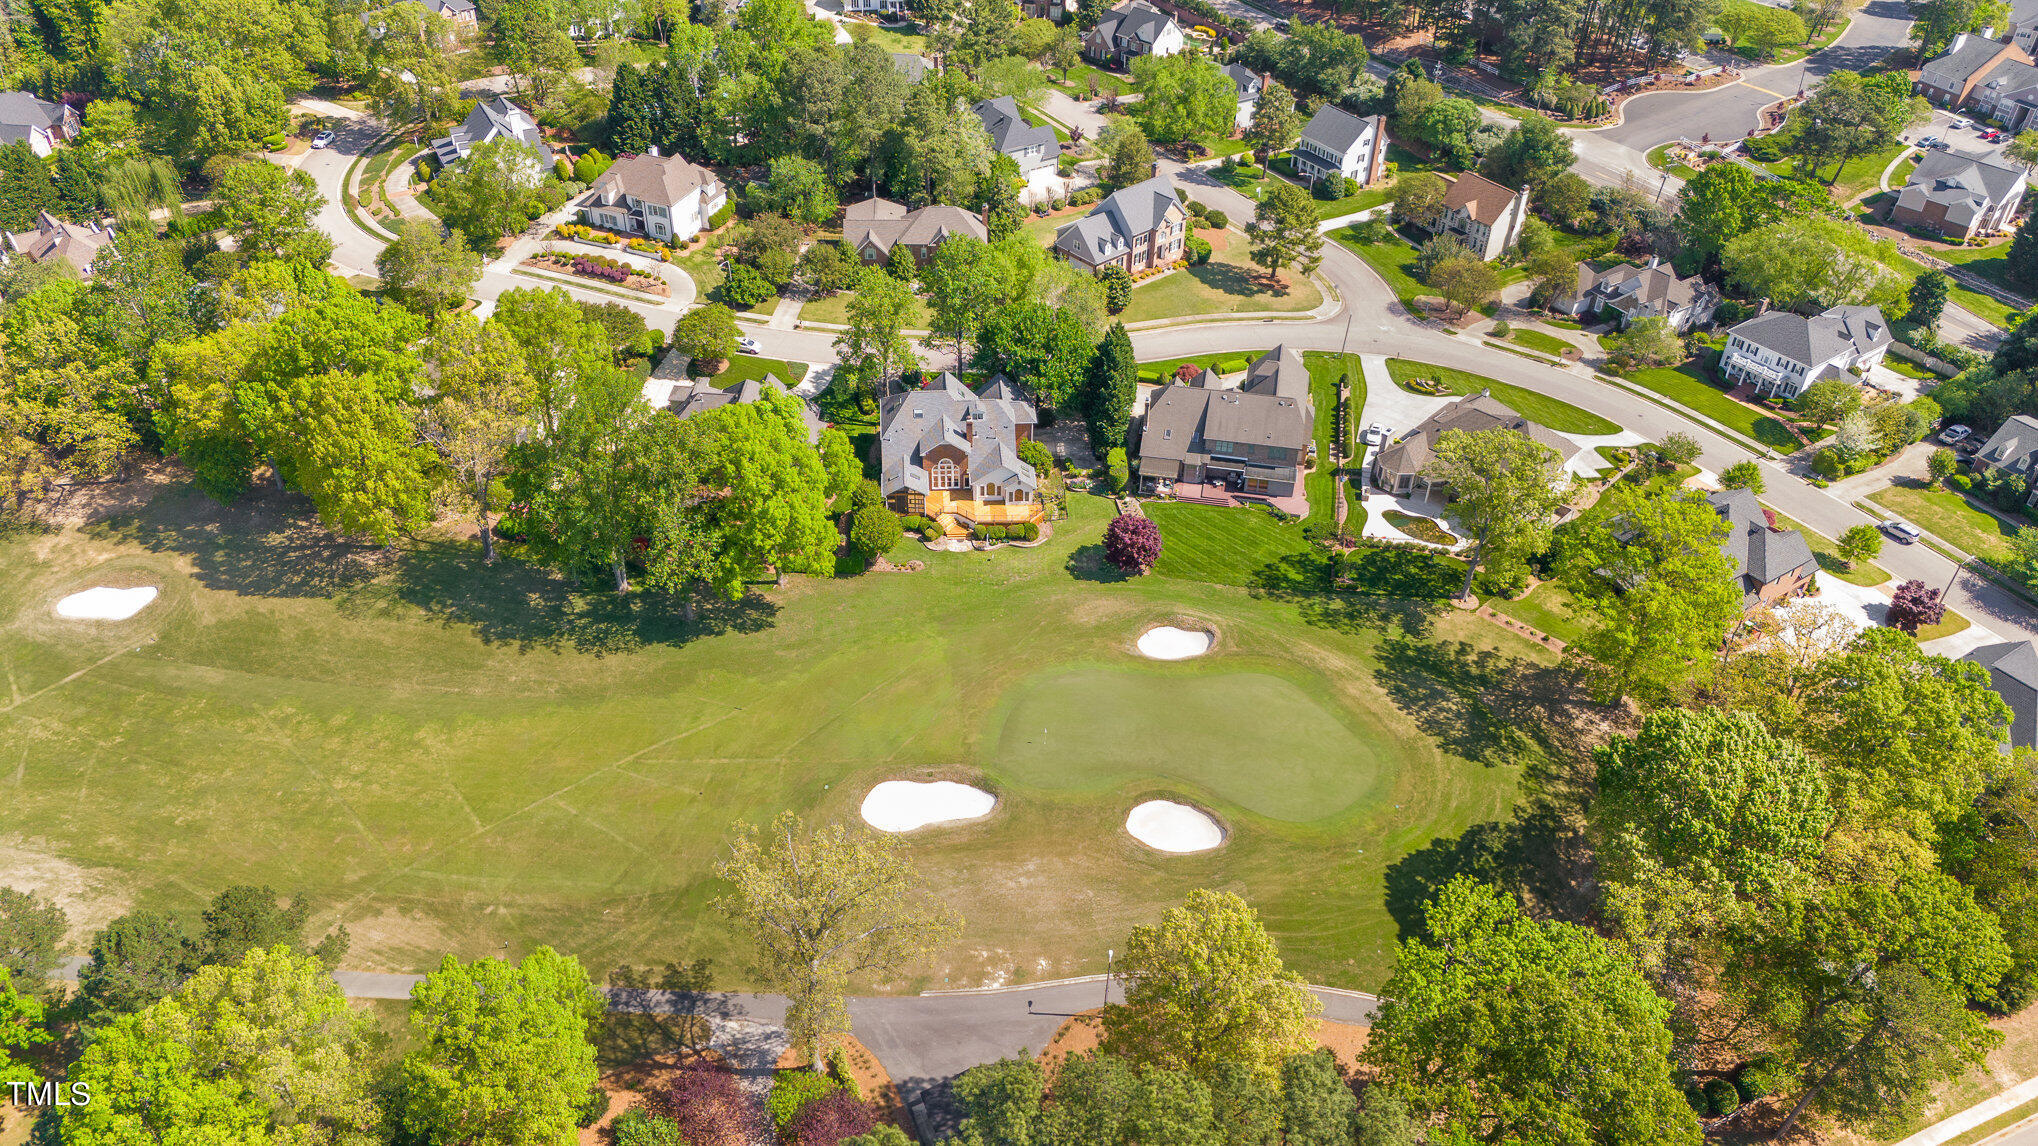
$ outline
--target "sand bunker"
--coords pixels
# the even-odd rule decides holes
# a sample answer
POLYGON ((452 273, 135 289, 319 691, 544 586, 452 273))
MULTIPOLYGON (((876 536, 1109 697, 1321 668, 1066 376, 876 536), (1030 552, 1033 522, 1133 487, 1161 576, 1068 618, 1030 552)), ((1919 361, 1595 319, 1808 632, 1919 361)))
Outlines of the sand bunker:
POLYGON ((1213 849, 1224 843, 1225 833, 1216 820, 1206 813, 1188 805, 1166 800, 1155 800, 1138 804, 1128 815, 1126 825, 1128 832, 1141 843, 1155 850, 1171 854, 1195 853, 1213 849))
POLYGON ((152 601, 158 595, 158 589, 151 586, 122 589, 101 586, 70 595, 58 601, 55 611, 61 617, 72 619, 121 620, 131 617, 152 601))
POLYGON ((929 826, 979 819, 990 814, 998 801, 992 793, 966 785, 949 781, 932 782, 886 781, 873 788, 861 805, 861 815, 868 824, 882 831, 895 833, 908 832, 929 826))
POLYGON ((1206 631, 1185 630, 1169 626, 1161 626, 1145 631, 1136 642, 1139 652, 1148 658, 1173 661, 1204 655, 1214 644, 1214 634, 1206 631))

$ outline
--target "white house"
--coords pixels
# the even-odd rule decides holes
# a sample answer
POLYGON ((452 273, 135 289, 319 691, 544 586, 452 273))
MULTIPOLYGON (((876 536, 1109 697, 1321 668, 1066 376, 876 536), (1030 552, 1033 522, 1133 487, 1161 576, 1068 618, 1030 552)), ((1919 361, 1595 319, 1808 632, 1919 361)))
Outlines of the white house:
MULTIPOLYGON (((473 31, 478 25, 477 9, 473 0, 394 0, 400 3, 416 3, 445 20, 461 31, 473 31)), ((360 16, 361 22, 373 38, 379 38, 387 32, 386 20, 380 17, 380 8, 363 11, 360 16)))
POLYGON ((582 218, 590 225, 624 235, 639 235, 665 243, 687 242, 707 227, 712 216, 726 204, 726 189, 711 171, 677 156, 631 155, 618 158, 592 185, 579 207, 582 218))
POLYGON ((1242 132, 1250 126, 1260 97, 1264 90, 1265 82, 1263 77, 1249 69, 1235 63, 1226 65, 1226 74, 1233 82, 1238 99, 1238 107, 1235 119, 1235 129, 1242 132))
POLYGON ((1517 242, 1529 212, 1529 189, 1525 186, 1515 192, 1475 173, 1468 172, 1456 177, 1447 192, 1442 211, 1431 230, 1439 234, 1450 233, 1461 237, 1474 254, 1487 262, 1498 258, 1517 242))
POLYGON ((1363 186, 1376 182, 1383 175, 1387 141, 1385 120, 1383 116, 1359 117, 1332 105, 1325 105, 1316 112, 1305 126, 1291 154, 1291 161, 1297 174, 1311 183, 1333 174, 1353 179, 1363 186))
POLYGON ((1827 377, 1854 377, 1882 361, 1893 339, 1883 313, 1875 306, 1839 306, 1811 318, 1784 311, 1764 312, 1729 329, 1719 366, 1720 375, 1730 382, 1751 384, 1758 393, 1788 399, 1801 395, 1812 383, 1827 377))
POLYGON ((1143 0, 1131 0, 1104 13, 1098 24, 1083 36, 1082 47, 1084 54, 1116 66, 1126 66, 1131 59, 1144 55, 1171 56, 1183 50, 1184 40, 1182 30, 1174 18, 1143 0))
POLYGON ((474 146, 502 138, 513 138, 531 147, 539 161, 549 168, 553 161, 552 152, 544 142, 536 121, 528 112, 498 95, 480 101, 461 124, 449 136, 433 141, 433 150, 441 165, 446 167, 467 156, 474 146))
POLYGON ((69 105, 49 102, 22 91, 0 92, 0 145, 26 141, 35 155, 46 157, 53 151, 56 144, 73 138, 78 134, 80 123, 77 111, 69 105))
POLYGON ((978 102, 973 109, 989 134, 993 150, 1011 158, 1017 163, 1020 175, 1025 178, 1040 169, 1054 166, 1060 158, 1060 145, 1053 128, 1045 125, 1036 126, 1026 121, 1012 96, 978 102))

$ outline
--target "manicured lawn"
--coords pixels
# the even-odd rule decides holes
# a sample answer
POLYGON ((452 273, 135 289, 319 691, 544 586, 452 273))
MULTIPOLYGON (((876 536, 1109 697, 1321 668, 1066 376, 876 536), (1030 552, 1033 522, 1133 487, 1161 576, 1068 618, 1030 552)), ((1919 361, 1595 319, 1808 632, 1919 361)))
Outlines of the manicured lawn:
POLYGON ((1201 368, 1216 368, 1220 374, 1233 374, 1244 370, 1260 352, 1256 351, 1228 351, 1143 363, 1138 366, 1139 382, 1162 384, 1172 379, 1177 369, 1183 365, 1192 365, 1201 368))
POLYGON ((1670 144, 1666 143, 1658 146, 1647 152, 1646 159, 1649 165, 1656 170, 1665 171, 1681 179, 1690 180, 1699 173, 1682 162, 1669 159, 1670 144))
POLYGON ((1496 596, 1482 598, 1482 603, 1541 632, 1570 644, 1582 639, 1586 632, 1586 627, 1577 614, 1575 598, 1561 586, 1553 582, 1537 584, 1523 597, 1509 599, 1496 596))
MULTIPOLYGON (((1284 271, 1285 287, 1271 287, 1258 267, 1245 260, 1243 238, 1226 232, 1211 241, 1221 244, 1208 262, 1136 285, 1120 319, 1126 323, 1211 314, 1308 311, 1322 302, 1322 294, 1314 282, 1290 269, 1284 271)), ((1202 232, 1207 238, 1217 232, 1202 232)))
POLYGON ((1100 562, 1108 502, 1080 494, 1040 548, 954 555, 900 547, 929 566, 915 574, 794 579, 688 624, 656 593, 577 592, 511 550, 491 568, 464 539, 403 540, 389 553, 333 544, 290 502, 255 493, 228 509, 176 484, 139 509, 90 527, 0 538, 0 648, 13 688, 0 728, 12 750, 7 794, 13 867, 48 872, 75 924, 87 928, 129 908, 194 910, 225 885, 249 881, 308 896, 316 932, 345 922, 355 970, 426 970, 448 951, 468 960, 548 944, 579 955, 598 975, 617 964, 709 959, 717 987, 748 986, 748 945, 711 906, 731 827, 793 810, 813 821, 852 821, 869 786, 885 778, 948 777, 984 784, 1001 797, 989 820, 910 836, 918 874, 967 921, 960 937, 894 981, 856 986, 898 992, 1100 972, 1095 956, 1196 887, 1232 886, 1251 897, 1295 970, 1316 982, 1377 990, 1395 953, 1390 870, 1412 852, 1506 815, 1515 797, 1521 733, 1492 704, 1539 711, 1559 687, 1547 651, 1445 608, 1414 637, 1357 594, 1240 591, 1259 562, 1311 556, 1296 527, 1257 512, 1155 505, 1167 548, 1160 575, 1124 579, 1100 562), (1128 807, 1159 794, 1208 806, 1230 829, 1222 850, 1164 859, 1135 845, 1121 829, 1128 807), (161 595, 132 621, 83 624, 56 619, 53 601, 95 584, 160 586, 161 595), (1167 665, 1133 655, 1138 633, 1165 622, 1210 625, 1222 638, 1213 656, 1167 665))
MULTIPOLYGON (((714 243, 699 251, 673 260, 673 264, 687 273, 694 281, 698 297, 704 301, 721 301, 715 295, 727 276, 718 263, 714 243)), ((777 308, 778 295, 768 295, 754 306, 737 312, 769 316, 777 308)))
POLYGON ((1148 502, 1144 509, 1162 530, 1163 553, 1153 572, 1162 576, 1242 587, 1262 585, 1272 570, 1280 570, 1279 581, 1319 590, 1327 587, 1327 564, 1322 550, 1303 538, 1299 523, 1279 521, 1258 507, 1226 507, 1170 502, 1148 502))
POLYGON ((1418 254, 1417 249, 1399 237, 1380 242, 1367 242, 1357 237, 1358 224, 1352 224, 1332 232, 1329 237, 1360 256, 1385 280, 1389 288, 1404 305, 1412 307, 1417 297, 1435 293, 1413 277, 1412 268, 1418 254))
POLYGON ((2006 540, 2019 527, 1976 506, 1963 496, 1947 489, 1905 485, 1888 487, 1870 496, 1872 500, 1904 519, 1962 551, 1995 562, 2006 562, 2010 555, 2006 540))
MULTIPOLYGON (((1805 172, 1814 175, 1822 185, 1831 181, 1828 191, 1835 203, 1845 204, 1866 193, 1878 190, 1881 173, 1905 149, 1905 145, 1899 145, 1855 158, 1842 166, 1837 176, 1830 165, 1821 166, 1816 172, 1805 172)), ((1781 161, 1761 165, 1780 175, 1788 176, 1799 172, 1798 160, 1787 157, 1781 161)))
POLYGON ((794 386, 804 379, 807 369, 807 364, 739 354, 732 356, 724 370, 712 379, 718 387, 725 388, 746 381, 762 381, 769 376, 775 376, 788 387, 794 386))
MULTIPOLYGON (((1948 295, 1949 301, 2000 327, 2014 326, 2020 312, 1998 299, 1954 282, 1950 284, 1948 295)), ((1885 249, 1883 261, 1908 280, 1927 269, 1924 265, 1900 253, 1892 244, 1885 249)), ((1975 273, 2001 281, 2000 259, 1980 258, 1966 264, 1975 273)), ((2028 292, 2012 287, 2015 293, 2024 294, 2028 292)))
POLYGON ((867 36, 870 41, 888 52, 902 52, 927 55, 927 37, 921 34, 898 31, 873 24, 858 22, 848 25, 854 38, 863 39, 867 36))
POLYGON ((1421 378, 1438 381, 1453 394, 1471 394, 1487 388, 1501 401, 1530 420, 1561 433, 1595 435, 1619 433, 1620 427, 1609 420, 1554 398, 1494 379, 1449 368, 1392 357, 1387 364, 1394 381, 1407 389, 1409 380, 1421 378))
MULTIPOLYGON (((799 318, 804 322, 844 325, 848 323, 847 307, 856 294, 852 291, 844 291, 812 299, 801 307, 799 318)), ((908 329, 923 330, 928 328, 931 321, 923 301, 916 296, 913 300, 911 314, 907 323, 908 329)))
POLYGON ((1522 346, 1555 357, 1561 357, 1565 351, 1575 348, 1574 344, 1539 331, 1517 328, 1509 335, 1509 340, 1522 346))
POLYGON ((1780 421, 1751 407, 1727 398, 1724 391, 1701 376, 1692 363, 1683 366, 1637 369, 1624 376, 1626 380, 1650 390, 1726 426, 1763 445, 1786 452, 1798 449, 1801 445, 1780 421))
MULTIPOLYGON (((1822 572, 1853 584, 1864 586, 1882 585, 1890 579, 1888 573, 1872 561, 1859 562, 1850 568, 1838 554, 1836 542, 1779 513, 1772 511, 1777 525, 1787 529, 1797 529, 1803 534, 1812 550, 1822 572)), ((1885 539, 1885 547, 1895 543, 1885 539)))
MULTIPOLYGON (((1965 247, 1934 251, 1938 256, 1948 262, 1962 265, 1966 269, 2014 293, 2028 297, 2032 294, 2032 287, 2011 281, 2006 273, 2008 240, 1988 247, 1965 247)), ((2000 326, 2013 326, 2019 313, 2008 305, 1992 297, 1954 283, 1948 295, 1951 301, 2000 326)))
MULTIPOLYGON (((1334 523, 1337 478, 1331 452, 1332 439, 1336 432, 1337 386, 1339 379, 1349 373, 1360 388, 1355 409, 1363 408, 1363 373, 1357 356, 1311 352, 1304 355, 1311 382, 1311 401, 1316 415, 1314 441, 1318 461, 1304 481, 1312 521, 1334 523)), ((1346 450, 1350 445, 1348 427, 1346 450)))

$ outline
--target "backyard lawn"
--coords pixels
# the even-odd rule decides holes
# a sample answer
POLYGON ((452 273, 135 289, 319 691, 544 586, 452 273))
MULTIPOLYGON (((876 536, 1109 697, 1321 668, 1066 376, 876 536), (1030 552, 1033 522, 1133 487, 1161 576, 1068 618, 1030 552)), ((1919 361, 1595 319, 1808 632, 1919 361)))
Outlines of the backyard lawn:
POLYGON ((1245 260, 1245 239, 1233 232, 1198 231, 1218 248, 1206 264, 1187 268, 1134 286, 1128 306, 1118 318, 1127 323, 1211 314, 1310 311, 1322 302, 1322 293, 1314 282, 1291 269, 1284 271, 1285 287, 1272 288, 1258 267, 1245 260))
POLYGON ((1765 446, 1787 452, 1800 448, 1801 444, 1780 421, 1752 407, 1728 398, 1725 391, 1702 377, 1692 362, 1681 366, 1634 369, 1623 378, 1707 417, 1765 446))
MULTIPOLYGON (((703 301, 720 301, 713 297, 724 281, 726 274, 719 264, 716 245, 712 242, 700 250, 672 261, 694 280, 698 298, 703 301)), ((736 312, 768 316, 776 309, 779 299, 776 294, 771 294, 750 308, 736 312)))
POLYGON ((1482 603, 1501 613, 1568 644, 1575 643, 1586 635, 1586 627, 1577 614, 1575 598, 1561 586, 1553 582, 1544 582, 1535 586, 1524 596, 1512 599, 1495 596, 1482 598, 1482 603))
MULTIPOLYGON (((2015 325, 2019 311, 1998 299, 1955 282, 1950 284, 1948 295, 1949 301, 2001 328, 2015 325)), ((1999 282, 2003 281, 2001 270, 2003 259, 1990 253, 1999 250, 2006 252, 2006 246, 1994 248, 1969 248, 1978 256, 1966 264, 1969 270, 1999 282)), ((1885 252, 1883 261, 1910 280, 1926 269, 1925 265, 1898 252, 1892 244, 1885 252)), ((1949 262, 1958 262, 1965 249, 1939 253, 1949 262)), ((2013 292, 2027 295, 2029 291, 2012 287, 2013 292)))
MULTIPOLYGON (((811 299, 800 308, 799 321, 804 322, 844 325, 848 323, 847 309, 856 292, 843 291, 811 299)), ((906 324, 910 330, 927 330, 931 321, 923 300, 916 295, 912 301, 911 312, 906 324)))
POLYGON ((484 568, 472 543, 440 537, 400 541, 391 553, 334 543, 304 517, 300 501, 252 493, 230 510, 174 482, 140 508, 87 528, 0 535, 0 647, 14 691, 0 726, 12 748, 5 852, 10 870, 44 874, 81 933, 128 909, 194 910, 225 885, 249 881, 308 897, 314 933, 345 922, 352 969, 406 971, 549 945, 579 955, 598 975, 618 964, 710 959, 716 987, 747 986, 748 947, 711 904, 731 827, 793 810, 813 821, 853 820, 870 785, 889 778, 951 778, 984 784, 1001 798, 990 819, 909 837, 916 870, 967 921, 960 937, 895 981, 855 986, 897 992, 1094 973, 1104 949, 1196 887, 1233 886, 1253 899, 1295 971, 1318 983, 1377 990, 1391 968, 1397 931, 1388 888, 1405 856, 1509 813, 1521 762, 1519 729, 1503 727, 1488 701, 1540 710, 1557 695, 1548 651, 1446 608, 1412 636, 1356 594, 1243 592, 1259 566, 1301 554, 1291 586, 1321 567, 1293 525, 1259 512, 1156 505, 1165 545, 1160 575, 1125 579, 1100 561, 1109 502, 1080 494, 1040 548, 949 555, 906 544, 894 555, 928 561, 919 574, 794 579, 738 604, 707 604, 696 624, 655 593, 574 592, 515 552, 484 568), (1227 824, 1227 844, 1209 855, 1162 857, 1134 845, 1121 826, 1133 803, 1169 794, 1207 807, 1227 824), (133 620, 84 624, 57 619, 52 602, 86 586, 147 584, 162 593, 133 620), (1137 634, 1158 623, 1209 625, 1222 635, 1215 655, 1167 665, 1133 655, 1137 634))
POLYGON ((1435 380, 1452 394, 1471 394, 1487 388, 1501 401, 1528 419, 1560 433, 1588 435, 1616 434, 1621 430, 1618 425, 1604 418, 1555 398, 1490 378, 1451 368, 1391 357, 1387 363, 1390 374, 1397 384, 1412 390, 1408 383, 1414 379, 1435 380))
POLYGON ((2011 555, 2005 540, 2020 527, 1980 508, 1961 495, 1944 488, 1927 488, 1914 485, 1894 485, 1872 494, 1871 499, 1900 517, 1962 551, 1996 563, 2006 562, 2011 555))
POLYGON ((791 363, 780 360, 739 354, 731 357, 723 371, 713 377, 715 385, 724 389, 745 381, 762 381, 769 376, 775 376, 788 387, 796 386, 804 377, 808 368, 806 363, 791 363))

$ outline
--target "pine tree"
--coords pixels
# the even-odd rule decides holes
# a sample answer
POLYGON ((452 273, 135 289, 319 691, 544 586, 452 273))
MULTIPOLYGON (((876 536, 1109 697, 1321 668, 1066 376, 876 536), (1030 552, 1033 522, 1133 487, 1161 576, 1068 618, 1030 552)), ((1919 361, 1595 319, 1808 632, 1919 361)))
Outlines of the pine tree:
POLYGON ((650 83, 644 73, 626 62, 617 64, 607 119, 607 129, 612 151, 619 153, 643 153, 653 142, 648 104, 650 83))
POLYGON ((2026 216, 2019 226, 2006 257, 2005 273, 2014 281, 2026 285, 2038 285, 2038 211, 2026 216))
POLYGON ((76 148, 67 147, 57 151, 52 158, 51 169, 57 213, 74 222, 85 222, 97 217, 104 207, 99 190, 100 180, 96 165, 90 161, 76 148))
POLYGON ((1122 322, 1113 325, 1104 338, 1091 364, 1085 387, 1084 413, 1093 450, 1099 452, 1124 443, 1132 403, 1136 395, 1137 366, 1128 333, 1122 322))
POLYGON ((46 161, 36 154, 24 139, 0 148, 0 226, 15 233, 33 228, 37 213, 54 205, 55 193, 46 161))
POLYGON ((1927 330, 1935 331, 1945 308, 1949 289, 1949 280, 1943 272, 1928 268, 1917 275, 1909 291, 1907 320, 1927 330))

